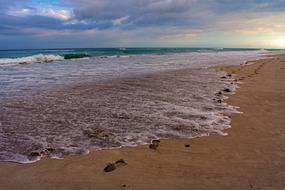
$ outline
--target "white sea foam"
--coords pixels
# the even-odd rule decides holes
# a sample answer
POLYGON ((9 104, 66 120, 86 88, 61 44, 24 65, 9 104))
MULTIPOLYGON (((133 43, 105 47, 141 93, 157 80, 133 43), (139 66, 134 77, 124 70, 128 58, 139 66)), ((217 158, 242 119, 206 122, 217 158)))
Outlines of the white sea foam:
POLYGON ((79 89, 67 89, 63 91, 49 91, 45 93, 41 93, 31 99, 29 98, 6 104, 1 104, 0 111, 3 124, 0 129, 0 161, 13 161, 23 163, 38 161, 41 157, 32 158, 28 155, 33 151, 45 152, 48 147, 53 147, 57 149, 56 153, 48 156, 52 158, 62 158, 66 155, 85 154, 90 150, 107 149, 148 143, 153 139, 182 138, 189 138, 207 136, 212 133, 227 135, 222 131, 230 127, 230 115, 236 112, 236 108, 223 103, 219 103, 212 99, 217 98, 215 94, 229 87, 233 92, 236 84, 230 84, 235 81, 231 78, 225 80, 220 78, 226 74, 203 69, 194 69, 190 72, 175 77, 175 72, 157 77, 155 73, 151 79, 126 80, 102 83, 98 86, 83 86, 83 92, 79 89), (17 119, 13 119, 16 115, 17 119))
POLYGON ((30 56, 18 58, 1 58, 0 60, 0 64, 25 64, 36 63, 40 63, 56 61, 60 61, 64 60, 64 57, 58 55, 48 54, 50 55, 38 54, 36 55, 30 56))
POLYGON ((0 97, 7 96, 14 101, 0 104, 0 161, 12 161, 26 163, 37 161, 40 157, 29 159, 29 152, 36 150, 44 150, 50 146, 59 150, 54 154, 48 156, 52 158, 62 158, 66 155, 87 153, 91 150, 105 149, 149 143, 152 139, 165 138, 189 138, 205 136, 214 133, 226 135, 223 130, 230 127, 230 115, 237 112, 237 108, 226 104, 217 102, 219 98, 225 99, 229 93, 217 97, 216 93, 226 88, 234 92, 237 84, 232 78, 222 79, 225 73, 217 73, 212 70, 204 69, 210 66, 220 64, 239 64, 251 59, 259 59, 259 52, 207 52, 203 53, 187 53, 163 55, 144 55, 118 59, 113 57, 109 59, 93 58, 75 61, 69 65, 69 60, 54 64, 36 64, 30 67, 20 65, 10 70, 6 68, 0 71, 0 97), (53 90, 40 93, 32 97, 17 97, 25 94, 25 89, 39 89, 43 86, 58 84, 62 86, 66 84, 73 84, 79 81, 86 85, 86 81, 94 83, 99 82, 99 85, 87 85, 80 88, 69 88, 62 91, 53 90), (177 69, 188 69, 192 69, 186 74, 176 74, 177 69), (151 78, 147 77, 142 80, 136 76, 145 74, 151 74, 151 78), (132 80, 121 79, 132 75, 132 80), (163 75, 155 74, 163 71, 167 71, 163 75), (176 71, 168 73, 172 70, 176 71))

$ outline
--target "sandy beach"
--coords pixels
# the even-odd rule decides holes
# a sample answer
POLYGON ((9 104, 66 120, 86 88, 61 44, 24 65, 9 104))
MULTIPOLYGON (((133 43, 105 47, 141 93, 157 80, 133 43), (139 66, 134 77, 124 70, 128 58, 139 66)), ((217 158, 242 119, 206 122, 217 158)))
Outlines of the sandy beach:
MULTIPOLYGON (((106 190, 126 189, 139 190, 157 189, 166 190, 188 190, 192 189, 197 190, 247 190, 280 190, 285 189, 285 87, 285 56, 278 56, 259 61, 253 64, 246 64, 239 66, 229 66, 218 68, 234 76, 241 84, 235 95, 231 96, 227 101, 230 105, 239 106, 242 114, 236 114, 232 116, 231 128, 227 130, 228 136, 213 135, 206 137, 190 139, 162 140, 157 150, 149 149, 148 145, 143 145, 133 148, 125 148, 109 150, 96 151, 84 156, 70 156, 62 160, 46 159, 30 164, 0 163, 0 190, 85 190, 93 189, 106 190), (117 168, 113 171, 107 173, 103 170, 108 163, 114 162, 122 158, 127 164, 117 168)), ((177 72, 177 77, 181 74, 187 75, 187 71, 177 72)))

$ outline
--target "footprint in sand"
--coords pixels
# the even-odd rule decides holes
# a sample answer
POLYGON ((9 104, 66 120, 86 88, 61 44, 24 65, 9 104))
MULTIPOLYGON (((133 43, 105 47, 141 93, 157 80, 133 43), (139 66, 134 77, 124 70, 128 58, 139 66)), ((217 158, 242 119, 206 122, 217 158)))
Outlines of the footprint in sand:
POLYGON ((105 172, 111 172, 118 168, 119 167, 121 167, 127 165, 127 163, 122 159, 117 160, 115 163, 109 163, 104 169, 105 172))

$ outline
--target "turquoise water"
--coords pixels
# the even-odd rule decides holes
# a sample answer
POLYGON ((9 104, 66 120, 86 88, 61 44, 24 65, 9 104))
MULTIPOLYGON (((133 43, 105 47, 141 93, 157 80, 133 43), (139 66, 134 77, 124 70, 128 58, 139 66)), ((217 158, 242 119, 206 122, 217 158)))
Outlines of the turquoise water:
POLYGON ((73 59, 77 59, 97 57, 105 58, 112 57, 123 57, 141 55, 163 55, 179 53, 201 53, 210 52, 214 53, 227 52, 240 52, 271 51, 281 51, 276 49, 274 50, 267 49, 241 48, 81 48, 79 49, 40 49, 18 50, 0 50, 0 65, 7 64, 18 64, 41 63, 66 60, 73 59))
POLYGON ((129 55, 152 54, 161 54, 174 53, 197 52, 209 52, 232 51, 256 51, 261 49, 257 49, 229 48, 80 48, 78 49, 43 49, 21 50, 0 50, 0 58, 20 58, 29 56, 33 56, 38 54, 49 55, 55 55, 64 56, 72 54, 80 54, 93 57, 94 56, 101 56, 124 55, 129 55))

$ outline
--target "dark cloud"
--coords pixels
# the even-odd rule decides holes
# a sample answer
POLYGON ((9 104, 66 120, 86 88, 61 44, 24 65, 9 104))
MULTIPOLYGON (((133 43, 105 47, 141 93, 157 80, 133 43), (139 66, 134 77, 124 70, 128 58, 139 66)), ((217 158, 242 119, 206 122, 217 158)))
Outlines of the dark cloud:
POLYGON ((63 29, 65 28, 62 21, 58 20, 58 19, 40 16, 27 16, 23 17, 13 16, 5 14, 0 14, 0 24, 1 22, 0 30, 0 34, 10 35, 21 34, 27 34, 26 29, 33 28, 38 28, 53 29, 58 30, 63 29))
POLYGON ((129 27, 134 27, 160 25, 171 25, 169 26, 182 25, 191 26, 194 22, 195 14, 197 11, 192 5, 189 0, 147 0, 138 0, 134 1, 132 0, 114 1, 110 0, 100 1, 96 0, 94 1, 90 1, 86 0, 82 2, 83 1, 70 0, 75 4, 74 13, 75 19, 81 20, 85 20, 91 22, 97 22, 101 21, 110 22, 125 17, 129 18, 123 23, 129 27))
POLYGON ((63 19, 52 17, 47 14, 43 15, 39 14, 15 15, 8 14, 7 9, 13 12, 13 8, 24 8, 35 12, 35 1, 5 0, 0 0, 0 34, 18 33, 12 31, 31 28, 36 28, 52 30, 89 30, 91 29, 104 30, 112 28, 119 28, 123 30, 128 30, 140 28, 165 26, 189 29, 205 29, 217 22, 217 20, 226 20, 229 14, 236 14, 241 13, 243 14, 250 13, 270 12, 285 11, 285 0, 79 0, 43 1, 47 8, 49 2, 52 6, 56 1, 56 6, 62 6, 62 10, 67 7, 73 12, 72 17, 67 19, 63 19))
POLYGON ((113 20, 122 18, 128 16, 128 19, 123 24, 122 28, 130 28, 165 25, 192 28, 200 28, 210 23, 214 22, 216 18, 228 14, 242 12, 243 15, 247 11, 249 13, 256 12, 285 11, 285 0, 206 0, 134 0, 122 0, 118 1, 110 0, 68 0, 74 7, 74 15, 75 19, 87 21, 91 23, 102 22, 112 22, 113 20))

